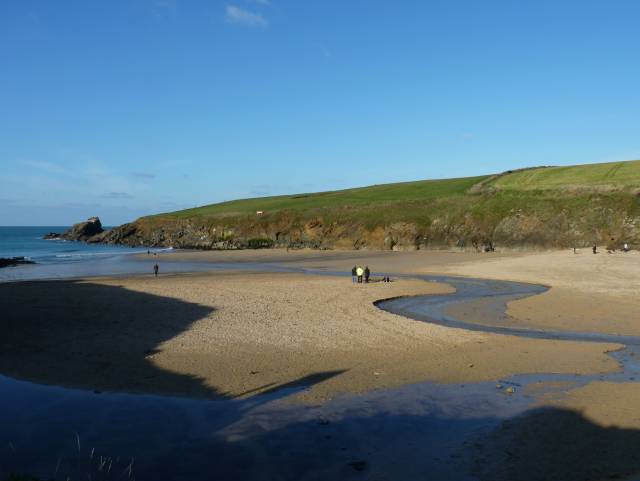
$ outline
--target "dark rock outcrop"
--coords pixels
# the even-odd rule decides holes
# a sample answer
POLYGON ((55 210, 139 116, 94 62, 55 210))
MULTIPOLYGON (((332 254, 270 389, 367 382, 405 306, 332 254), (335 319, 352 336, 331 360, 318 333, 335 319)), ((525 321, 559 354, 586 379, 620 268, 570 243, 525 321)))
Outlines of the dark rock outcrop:
POLYGON ((60 239, 62 236, 62 234, 54 232, 50 232, 43 236, 44 241, 45 240, 51 240, 60 239))
POLYGON ((35 262, 28 259, 24 257, 13 257, 11 258, 0 258, 0 268, 20 265, 27 264, 35 264, 35 262))
POLYGON ((102 240, 94 238, 104 232, 100 219, 97 217, 91 217, 86 221, 75 224, 68 230, 63 233, 61 237, 66 240, 93 242, 102 242, 102 240))

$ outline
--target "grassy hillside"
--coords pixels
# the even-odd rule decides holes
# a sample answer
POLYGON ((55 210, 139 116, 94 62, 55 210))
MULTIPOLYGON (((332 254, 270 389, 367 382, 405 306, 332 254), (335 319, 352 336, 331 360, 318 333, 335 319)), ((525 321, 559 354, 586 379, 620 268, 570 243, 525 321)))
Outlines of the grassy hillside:
POLYGON ((259 210, 269 213, 286 210, 301 212, 320 209, 369 206, 378 203, 386 204, 393 203, 421 202, 468 195, 494 189, 500 191, 565 190, 619 191, 634 188, 640 188, 640 161, 621 162, 583 165, 564 167, 543 167, 510 172, 495 176, 486 176, 377 185, 337 191, 244 199, 208 205, 160 215, 184 218, 198 216, 225 217, 252 214, 259 210))
POLYGON ((204 216, 231 216, 245 214, 253 214, 259 210, 270 213, 283 210, 302 211, 317 209, 370 205, 374 203, 381 203, 426 200, 449 196, 463 195, 474 185, 489 177, 487 176, 440 180, 429 180, 412 182, 378 185, 367 187, 325 192, 245 199, 226 202, 189 209, 162 215, 169 215, 179 217, 204 216))
POLYGON ((522 190, 568 189, 575 188, 601 190, 616 190, 640 187, 640 160, 634 161, 581 165, 564 167, 553 167, 533 169, 529 169, 504 175, 492 182, 493 186, 499 189, 522 190))
POLYGON ((640 245, 640 161, 631 161, 566 167, 540 167, 478 177, 398 183, 328 192, 237 200, 143 218, 114 231, 106 237, 107 242, 140 245, 210 248, 239 248, 257 246, 315 247, 320 248, 416 249, 456 245, 476 247, 491 243, 516 247, 555 247, 596 243, 614 246, 623 240, 640 245))

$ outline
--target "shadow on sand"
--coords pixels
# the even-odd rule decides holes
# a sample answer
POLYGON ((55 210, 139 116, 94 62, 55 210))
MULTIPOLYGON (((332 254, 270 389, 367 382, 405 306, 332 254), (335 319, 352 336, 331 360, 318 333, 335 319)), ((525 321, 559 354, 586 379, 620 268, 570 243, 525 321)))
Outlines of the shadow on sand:
MULTIPOLYGON (((104 391, 178 395, 196 398, 231 399, 228 394, 206 384, 197 377, 167 371, 154 365, 150 358, 164 342, 174 338, 190 328, 193 323, 212 314, 215 309, 211 307, 132 290, 117 286, 74 281, 53 281, 6 284, 0 285, 0 372, 11 377, 48 384, 104 391)), ((236 397, 260 393, 271 394, 281 389, 314 385, 345 371, 312 374, 284 384, 273 384, 257 387, 236 397)))
MULTIPOLYGON (((11 470, 24 470, 49 478, 59 458, 64 461, 59 473, 95 474, 98 453, 135 458, 137 479, 187 479, 191 481, 219 479, 273 480, 368 479, 436 479, 496 481, 591 481, 623 478, 640 472, 640 430, 598 426, 575 411, 553 408, 531 410, 506 422, 492 415, 481 415, 471 406, 453 416, 438 414, 451 411, 424 398, 418 404, 423 415, 401 414, 384 409, 372 409, 367 401, 357 401, 327 421, 309 415, 308 411, 283 411, 281 422, 271 422, 272 411, 260 412, 261 406, 298 388, 313 385, 340 374, 341 370, 311 374, 283 385, 261 386, 262 396, 222 403, 142 396, 100 395, 76 392, 67 393, 40 386, 18 386, 15 392, 5 388, 0 399, 0 480, 11 470), (71 435, 79 432, 78 452, 71 435)), ((89 282, 60 281, 0 285, 0 371, 14 377, 52 384, 115 391, 145 392, 145 386, 153 385, 155 392, 225 400, 229 397, 194 377, 169 372, 154 366, 148 358, 161 344, 187 330, 193 323, 213 313, 211 307, 89 282)), ((119 473, 110 479, 132 479, 119 473)))
POLYGON ((209 307, 160 296, 130 290, 123 287, 72 281, 53 281, 7 284, 0 285, 0 331, 2 335, 0 342, 0 372, 12 377, 50 384, 93 389, 132 392, 145 392, 145 386, 153 386, 153 393, 180 394, 198 397, 221 397, 221 393, 194 377, 169 372, 155 367, 148 357, 157 351, 161 344, 187 330, 194 322, 211 314, 215 310, 209 307))
MULTIPOLYGON (((69 434, 65 449, 57 448, 44 426, 28 439, 26 447, 18 445, 11 452, 3 442, 0 448, 0 480, 8 470, 36 473, 44 479, 91 479, 95 480, 132 479, 126 475, 126 467, 135 460, 134 478, 201 481, 237 479, 258 481, 267 480, 317 480, 334 479, 523 481, 599 481, 607 479, 625 479, 640 472, 640 431, 598 426, 574 411, 552 408, 533 410, 506 422, 493 418, 460 418, 379 413, 371 416, 353 414, 328 422, 318 418, 286 423, 274 429, 265 428, 262 422, 250 424, 251 433, 235 425, 221 434, 201 412, 197 417, 197 424, 180 410, 168 410, 164 418, 149 415, 157 408, 145 406, 146 413, 138 412, 140 419, 125 427, 114 422, 114 415, 91 427, 92 434, 83 433, 81 453, 76 447, 76 439, 69 434), (99 457, 106 452, 112 454, 123 453, 111 476, 97 470, 99 457), (58 457, 63 456, 57 476, 52 476, 58 457)), ((215 424, 227 418, 223 413, 215 424)), ((129 411, 136 411, 136 406, 128 406, 129 411)))
MULTIPOLYGON (((379 414, 369 417, 352 416, 326 424, 315 420, 292 424, 238 441, 195 445, 189 454, 189 463, 179 460, 167 469, 177 469, 185 479, 304 480, 344 479, 418 480, 543 481, 599 481, 607 479, 622 479, 640 473, 640 430, 598 426, 575 411, 553 408, 531 410, 512 420, 443 418, 438 416, 393 415, 379 414), (207 458, 216 460, 213 465, 203 466, 196 460, 207 458), (478 430, 493 426, 478 437, 478 430)), ((151 468, 150 473, 160 475, 162 471, 151 468)))
POLYGON ((212 462, 211 455, 238 451, 211 439, 211 435, 238 421, 249 410, 341 374, 342 370, 313 373, 281 384, 271 383, 231 397, 196 377, 167 371, 154 365, 150 359, 162 344, 188 330, 193 323, 212 314, 215 308, 111 285, 79 281, 0 283, 0 374, 37 383, 29 384, 0 377, 0 481, 11 472, 28 472, 49 478, 52 472, 51 463, 61 459, 58 474, 73 478, 91 475, 98 480, 94 457, 90 462, 81 447, 85 442, 101 453, 120 453, 123 460, 128 456, 140 458, 145 476, 152 472, 159 480, 186 471, 208 472, 212 462), (178 395, 184 398, 111 394, 95 395, 104 392, 178 395), (224 401, 241 400, 222 403, 207 403, 190 398, 224 401), (60 389, 52 386, 79 388, 86 391, 60 389), (205 418, 194 423, 194 415, 205 418))
POLYGON ((511 420, 505 421, 482 441, 476 445, 475 472, 481 480, 541 481, 546 480, 581 481, 592 481, 608 479, 622 479, 640 473, 640 430, 613 427, 605 427, 595 424, 576 411, 556 408, 540 408, 528 412, 511 420))

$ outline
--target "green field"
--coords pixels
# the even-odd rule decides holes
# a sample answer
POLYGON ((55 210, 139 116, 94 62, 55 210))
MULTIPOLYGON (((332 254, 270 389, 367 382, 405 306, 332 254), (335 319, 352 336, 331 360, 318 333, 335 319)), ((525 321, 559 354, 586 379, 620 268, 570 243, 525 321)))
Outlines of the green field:
POLYGON ((425 201, 444 197, 464 195, 474 185, 488 178, 488 176, 440 180, 429 180, 412 182, 378 185, 367 187, 325 192, 245 199, 226 202, 174 212, 168 215, 179 217, 206 216, 218 216, 222 217, 252 214, 259 210, 269 213, 285 210, 302 211, 350 206, 355 207, 370 205, 374 203, 387 203, 413 201, 425 201))
MULTIPOLYGON (((493 191, 512 192, 507 200, 518 203, 512 196, 517 192, 522 192, 524 198, 528 198, 527 191, 572 191, 620 191, 640 187, 640 161, 621 162, 583 165, 564 167, 542 167, 509 172, 498 175, 438 180, 432 180, 378 185, 335 191, 235 200, 159 215, 177 218, 204 217, 226 218, 250 215, 258 211, 268 214, 284 211, 301 212, 334 209, 373 207, 383 205, 390 209, 402 204, 431 203, 445 198, 460 205, 461 198, 493 191)), ((505 207, 494 201, 495 208, 503 211, 505 207)))
POLYGON ((531 169, 515 172, 502 176, 491 183, 493 186, 500 189, 521 190, 537 190, 571 188, 607 188, 613 190, 640 186, 640 160, 632 161, 582 165, 563 167, 554 167, 531 169))

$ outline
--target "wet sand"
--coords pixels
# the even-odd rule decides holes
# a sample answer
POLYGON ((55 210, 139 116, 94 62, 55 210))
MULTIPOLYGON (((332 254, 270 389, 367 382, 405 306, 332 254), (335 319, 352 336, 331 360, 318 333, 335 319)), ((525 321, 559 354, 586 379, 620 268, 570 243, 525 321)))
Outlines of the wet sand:
MULTIPOLYGON (((219 264, 271 264, 304 269, 350 272, 354 264, 369 265, 374 273, 391 273, 418 274, 435 272, 457 264, 519 257, 526 254, 514 252, 506 253, 496 252, 487 254, 459 250, 413 251, 406 252, 353 250, 322 251, 309 249, 267 249, 263 250, 213 251, 176 251, 159 255, 160 260, 168 262, 193 262, 219 264)), ((143 261, 150 259, 145 255, 137 255, 138 259, 143 261)))
POLYGON ((22 283, 0 285, 0 308, 3 312, 0 371, 14 377, 46 383, 102 390, 172 394, 214 398, 244 397, 297 385, 314 385, 298 398, 316 403, 344 392, 355 393, 424 381, 452 382, 490 380, 518 373, 556 372, 575 373, 609 372, 617 369, 617 363, 604 353, 617 345, 529 339, 471 332, 414 321, 376 309, 374 301, 395 296, 450 292, 449 286, 404 278, 392 283, 352 284, 350 278, 296 274, 217 273, 167 276, 22 283))

